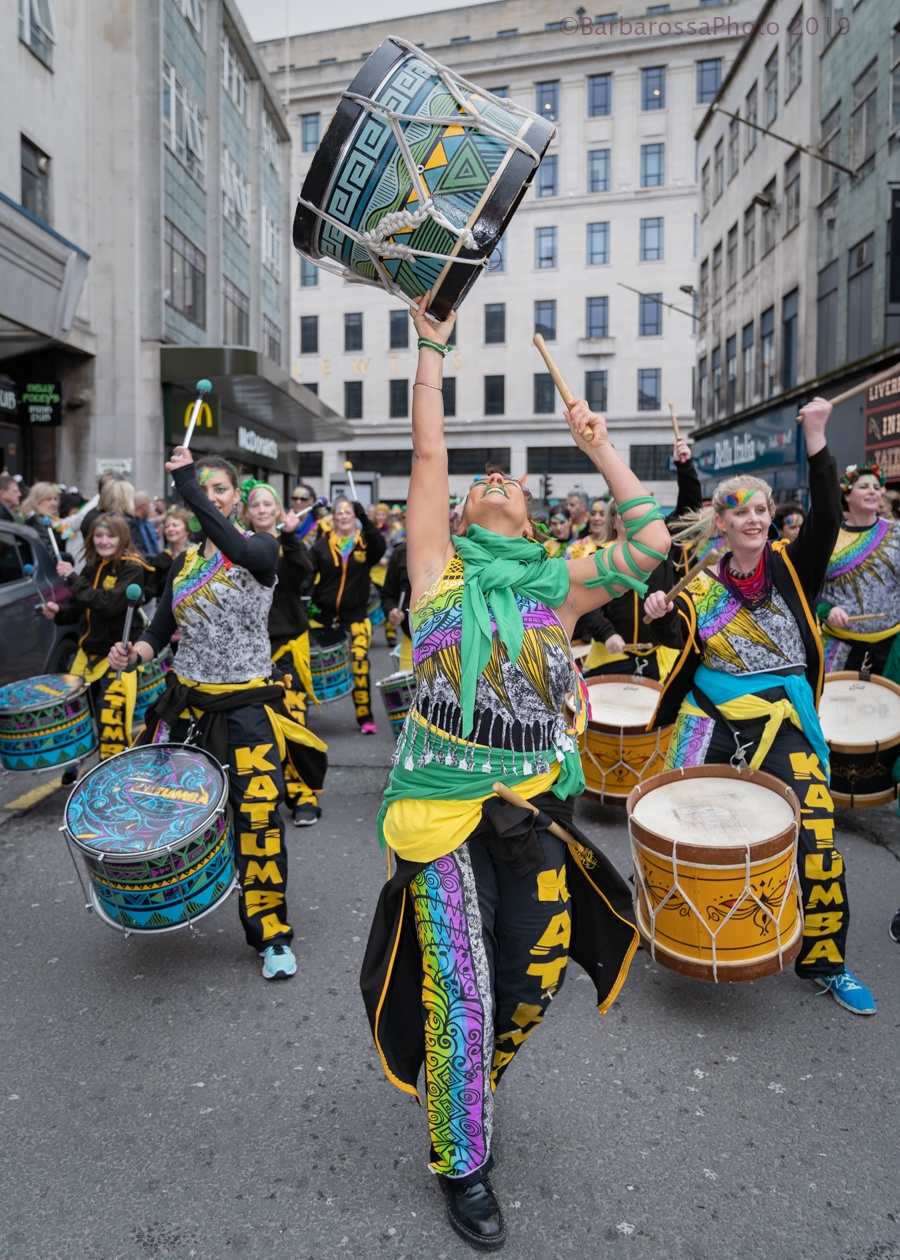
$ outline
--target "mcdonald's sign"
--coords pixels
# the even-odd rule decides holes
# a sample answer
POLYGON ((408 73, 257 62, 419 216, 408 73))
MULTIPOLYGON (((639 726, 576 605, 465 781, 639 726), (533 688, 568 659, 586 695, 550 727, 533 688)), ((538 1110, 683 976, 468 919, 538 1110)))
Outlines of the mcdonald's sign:
MULTIPOLYGON (((212 410, 209 401, 205 400, 201 403, 195 427, 195 431, 199 433, 205 431, 212 435, 216 433, 218 427, 214 420, 212 410)), ((190 419, 195 403, 194 399, 186 405, 183 415, 182 429, 186 431, 189 426, 190 419)))
MULTIPOLYGON (((179 443, 186 432, 196 396, 176 387, 164 390, 164 401, 165 440, 173 445, 179 443)), ((220 430, 219 398, 212 393, 202 402, 195 429, 195 438, 218 437, 220 430)))

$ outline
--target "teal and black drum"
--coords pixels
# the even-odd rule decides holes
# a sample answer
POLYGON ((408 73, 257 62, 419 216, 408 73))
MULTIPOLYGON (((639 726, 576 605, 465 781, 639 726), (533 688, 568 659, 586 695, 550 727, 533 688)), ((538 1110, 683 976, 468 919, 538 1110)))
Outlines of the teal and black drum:
POLYGON ((294 219, 293 241, 300 254, 351 279, 379 285, 395 296, 415 300, 431 289, 430 313, 442 320, 459 304, 491 256, 527 188, 556 130, 550 123, 509 100, 480 89, 403 40, 390 37, 368 59, 343 96, 308 170, 294 219))
POLYGON ((97 741, 87 686, 83 678, 74 675, 46 674, 13 683, 0 689, 0 766, 9 771, 38 771, 63 768, 86 757, 96 749, 97 741))

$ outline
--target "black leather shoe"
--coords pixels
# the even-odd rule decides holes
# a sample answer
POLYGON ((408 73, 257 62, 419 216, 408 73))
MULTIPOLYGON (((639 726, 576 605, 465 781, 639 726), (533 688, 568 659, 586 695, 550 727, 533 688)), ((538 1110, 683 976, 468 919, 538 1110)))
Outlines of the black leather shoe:
POLYGON ((488 1179, 462 1185, 457 1181, 443 1177, 441 1179, 447 1198, 447 1211, 451 1226, 458 1235, 475 1247, 486 1250, 501 1248, 506 1240, 506 1228, 501 1209, 488 1179))

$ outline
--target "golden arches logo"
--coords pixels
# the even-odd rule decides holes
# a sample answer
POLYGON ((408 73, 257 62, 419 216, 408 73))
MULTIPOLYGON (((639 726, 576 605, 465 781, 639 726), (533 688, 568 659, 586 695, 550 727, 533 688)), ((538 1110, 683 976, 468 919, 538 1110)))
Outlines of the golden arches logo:
MULTIPOLYGON (((201 405, 198 414, 196 425, 196 429, 206 428, 213 432, 214 424, 212 410, 208 402, 204 401, 201 405)), ((194 405, 193 400, 185 408, 183 420, 183 427, 185 431, 188 429, 191 415, 194 405)))

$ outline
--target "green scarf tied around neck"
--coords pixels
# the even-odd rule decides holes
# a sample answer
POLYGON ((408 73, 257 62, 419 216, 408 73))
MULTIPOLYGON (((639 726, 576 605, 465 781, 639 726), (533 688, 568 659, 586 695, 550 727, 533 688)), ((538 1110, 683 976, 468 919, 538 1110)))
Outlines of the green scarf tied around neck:
POLYGON ((542 545, 525 538, 508 538, 473 523, 465 534, 453 538, 454 545, 464 564, 464 587, 462 605, 461 659, 462 676, 461 687, 462 729, 465 735, 472 730, 477 681, 488 664, 492 649, 491 617, 513 665, 518 661, 524 638, 524 622, 514 596, 519 595, 534 599, 552 608, 560 607, 567 596, 570 584, 567 565, 553 561, 542 545))

